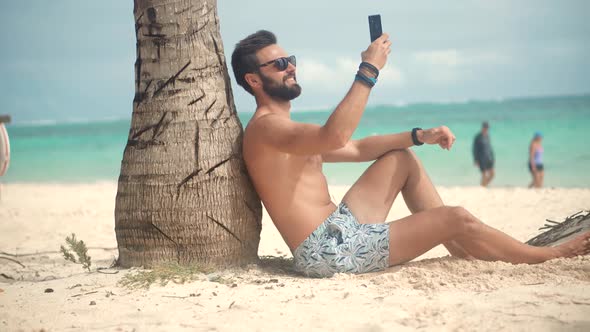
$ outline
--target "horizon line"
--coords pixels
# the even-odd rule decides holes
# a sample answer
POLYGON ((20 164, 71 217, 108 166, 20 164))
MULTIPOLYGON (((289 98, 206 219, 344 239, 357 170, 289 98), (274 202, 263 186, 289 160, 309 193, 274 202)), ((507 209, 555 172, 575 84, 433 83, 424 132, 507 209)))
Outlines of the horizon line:
MULTIPOLYGON (((387 107, 392 107, 397 108, 408 107, 418 105, 443 105, 464 104, 482 102, 499 102, 520 101, 540 99, 571 98, 581 98, 590 97, 590 92, 586 92, 579 94, 534 95, 500 97, 492 98, 470 99, 440 100, 418 101, 412 102, 398 101, 391 103, 368 103, 366 108, 387 107)), ((78 124, 103 123, 123 121, 127 121, 131 120, 132 116, 124 116, 116 117, 112 116, 104 118, 91 118, 83 119, 79 118, 57 119, 42 119, 23 121, 18 121, 13 115, 7 114, 11 116, 12 120, 10 123, 5 123, 6 126, 18 125, 23 126, 52 126, 66 124, 78 124)), ((322 106, 293 107, 292 112, 326 112, 335 107, 333 106, 324 105, 322 106)), ((255 111, 237 111, 238 114, 253 114, 255 111)))

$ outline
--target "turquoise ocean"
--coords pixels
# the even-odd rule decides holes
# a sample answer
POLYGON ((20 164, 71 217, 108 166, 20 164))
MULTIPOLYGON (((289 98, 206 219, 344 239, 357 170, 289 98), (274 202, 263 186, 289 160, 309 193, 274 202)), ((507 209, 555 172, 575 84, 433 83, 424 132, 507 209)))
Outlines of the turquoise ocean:
MULTIPOLYGON (((497 100, 491 101, 470 101, 459 103, 421 103, 396 106, 368 106, 353 138, 406 131, 414 127, 425 128, 442 125, 448 126, 458 138, 451 152, 435 146, 422 146, 413 148, 422 161, 435 184, 439 186, 477 186, 481 175, 472 160, 471 149, 473 138, 480 131, 482 121, 489 121, 491 142, 496 156, 496 176, 491 186, 516 187, 526 187, 531 179, 527 168, 528 146, 535 131, 541 131, 544 135, 546 187, 590 187, 590 95, 497 100)), ((89 122, 30 124, 16 123, 7 125, 11 146, 11 162, 8 171, 0 180, 5 183, 28 182, 89 182, 117 180, 130 123, 130 119, 89 122)), ((356 164, 341 163, 323 165, 330 185, 351 185, 369 164, 365 163, 356 164)), ((292 111, 292 118, 297 121, 324 124, 332 110, 320 110, 292 111)), ((251 117, 252 113, 238 113, 244 125, 251 117)))

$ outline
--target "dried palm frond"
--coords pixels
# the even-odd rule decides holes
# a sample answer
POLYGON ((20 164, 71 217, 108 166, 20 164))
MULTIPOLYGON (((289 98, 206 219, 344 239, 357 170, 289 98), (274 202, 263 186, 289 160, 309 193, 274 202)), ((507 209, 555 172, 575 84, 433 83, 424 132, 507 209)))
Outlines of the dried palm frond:
POLYGON ((559 222, 547 219, 547 223, 538 230, 546 230, 546 231, 527 241, 526 244, 537 246, 555 246, 566 241, 573 236, 578 235, 590 230, 590 211, 580 211, 568 217, 563 221, 559 222))

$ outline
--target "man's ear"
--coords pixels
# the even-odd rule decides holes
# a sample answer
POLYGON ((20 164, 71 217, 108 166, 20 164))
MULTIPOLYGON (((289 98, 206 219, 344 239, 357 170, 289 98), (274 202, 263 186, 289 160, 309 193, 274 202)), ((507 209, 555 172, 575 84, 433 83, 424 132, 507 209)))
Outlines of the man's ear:
POLYGON ((257 87, 259 87, 261 84, 261 80, 258 74, 254 73, 246 73, 244 77, 246 81, 252 88, 257 87))

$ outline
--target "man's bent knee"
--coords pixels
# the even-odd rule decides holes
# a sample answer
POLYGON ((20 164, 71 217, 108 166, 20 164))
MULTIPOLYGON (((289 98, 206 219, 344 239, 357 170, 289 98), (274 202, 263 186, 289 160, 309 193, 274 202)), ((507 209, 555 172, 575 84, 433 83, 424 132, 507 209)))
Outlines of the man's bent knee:
POLYGON ((448 220, 449 226, 456 230, 458 234, 465 235, 475 234, 481 225, 481 223, 468 211, 462 207, 448 207, 447 214, 448 212, 448 220))
POLYGON ((398 160, 404 162, 404 161, 409 162, 411 162, 417 160, 417 157, 414 152, 409 149, 405 148, 407 149, 401 149, 391 150, 380 157, 377 159, 388 159, 390 158, 398 160))

